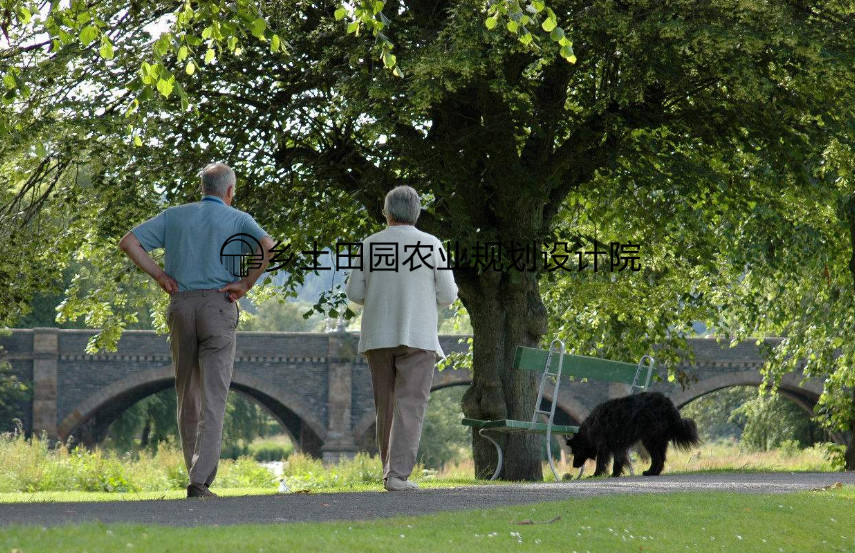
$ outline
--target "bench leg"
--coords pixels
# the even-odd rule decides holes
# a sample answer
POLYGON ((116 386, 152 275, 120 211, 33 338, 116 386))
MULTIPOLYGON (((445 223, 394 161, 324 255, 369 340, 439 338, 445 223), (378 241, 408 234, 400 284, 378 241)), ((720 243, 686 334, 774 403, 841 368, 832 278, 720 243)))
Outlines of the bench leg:
POLYGON ((546 435, 547 454, 548 460, 549 465, 552 472, 556 481, 559 482, 561 481, 553 462, 553 457, 551 453, 551 429, 548 428, 546 435))
POLYGON ((480 429, 478 433, 482 437, 488 440, 493 443, 496 448, 498 457, 497 466, 494 473, 490 479, 491 481, 497 479, 501 471, 503 463, 503 455, 502 450, 499 444, 495 440, 484 433, 484 429, 480 429))

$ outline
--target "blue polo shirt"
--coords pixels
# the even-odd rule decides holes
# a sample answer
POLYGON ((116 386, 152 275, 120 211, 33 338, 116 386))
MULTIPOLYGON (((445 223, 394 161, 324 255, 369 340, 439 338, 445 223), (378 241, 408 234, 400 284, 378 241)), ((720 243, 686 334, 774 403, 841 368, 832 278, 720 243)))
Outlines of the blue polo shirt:
POLYGON ((165 272, 178 282, 180 292, 204 289, 217 289, 240 278, 240 258, 260 247, 260 240, 267 235, 249 214, 226 205, 223 200, 215 196, 207 195, 201 201, 169 208, 131 230, 146 251, 165 248, 165 272))

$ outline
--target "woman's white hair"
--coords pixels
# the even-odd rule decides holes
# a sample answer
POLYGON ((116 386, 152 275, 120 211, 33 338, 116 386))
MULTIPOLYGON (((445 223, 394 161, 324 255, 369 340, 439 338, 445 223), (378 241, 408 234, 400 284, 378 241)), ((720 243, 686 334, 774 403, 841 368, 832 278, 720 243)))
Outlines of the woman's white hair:
POLYGON ((215 162, 205 166, 200 173, 202 190, 203 194, 208 194, 220 197, 225 197, 228 187, 236 184, 236 177, 234 171, 224 163, 215 162))
POLYGON ((414 225, 418 219, 421 209, 419 195, 411 186, 402 185, 394 188, 386 195, 384 205, 383 213, 393 221, 399 223, 414 225))

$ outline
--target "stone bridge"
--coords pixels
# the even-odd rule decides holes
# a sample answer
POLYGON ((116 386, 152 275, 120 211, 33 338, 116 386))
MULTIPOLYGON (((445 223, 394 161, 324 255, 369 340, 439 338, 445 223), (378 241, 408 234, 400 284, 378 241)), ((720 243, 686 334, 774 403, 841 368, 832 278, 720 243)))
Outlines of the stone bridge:
MULTIPOLYGON (((329 333, 239 332, 232 388, 257 400, 280 421, 303 451, 330 460, 358 451, 375 449, 373 401, 369 371, 363 357, 356 354, 357 334, 339 332, 329 333)), ((84 348, 95 330, 14 329, 9 336, 0 336, 7 357, 18 377, 32 386, 32 396, 22 409, 25 432, 46 432, 49 436, 64 439, 72 435, 86 444, 98 443, 105 436, 110 424, 129 406, 150 395, 173 386, 173 372, 167 338, 150 331, 125 331, 115 352, 87 355, 84 348)), ((664 381, 653 386, 673 399, 678 408, 714 390, 734 386, 757 386, 763 383, 759 370, 763 363, 754 341, 724 349, 713 340, 697 339, 690 341, 696 357, 694 364, 681 366, 697 380, 686 391, 664 381)), ((577 383, 562 386, 557 399, 561 423, 578 423, 598 402, 627 393, 624 385, 599 383, 577 383)), ((809 412, 823 389, 820 381, 804 381, 799 373, 785 376, 780 391, 809 412)), ((451 368, 435 372, 433 390, 472 382, 467 370, 451 368)), ((442 347, 446 352, 466 350, 464 336, 441 336, 442 347)))

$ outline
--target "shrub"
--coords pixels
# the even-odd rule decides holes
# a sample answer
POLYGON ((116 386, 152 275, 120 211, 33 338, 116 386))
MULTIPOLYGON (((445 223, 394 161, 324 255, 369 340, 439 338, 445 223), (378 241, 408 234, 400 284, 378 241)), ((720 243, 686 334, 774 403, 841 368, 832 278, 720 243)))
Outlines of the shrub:
MULTIPOLYGON (((319 460, 303 454, 291 455, 283 468, 283 477, 288 485, 292 490, 346 488, 361 485, 382 483, 382 467, 379 459, 364 453, 358 453, 352 460, 341 460, 338 464, 326 466, 319 460)), ((421 467, 417 467, 413 474, 421 474, 421 467)))
POLYGON ((272 487, 275 481, 273 473, 266 468, 260 465, 253 459, 249 457, 242 457, 234 461, 228 460, 221 460, 217 478, 216 485, 220 487, 243 488, 259 488, 272 487))
POLYGON ((268 440, 264 440, 252 443, 249 447, 249 453, 257 462, 269 462, 285 460, 293 453, 293 444, 284 444, 277 441, 268 440))
POLYGON ((238 442, 224 442, 221 449, 221 459, 227 459, 236 460, 249 454, 249 448, 245 444, 238 442))

